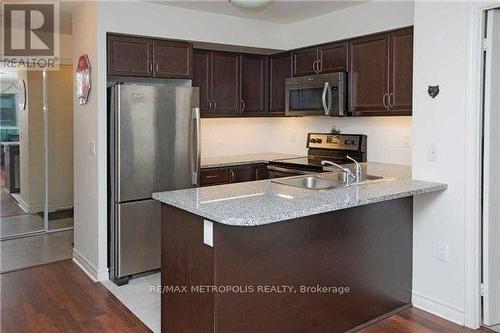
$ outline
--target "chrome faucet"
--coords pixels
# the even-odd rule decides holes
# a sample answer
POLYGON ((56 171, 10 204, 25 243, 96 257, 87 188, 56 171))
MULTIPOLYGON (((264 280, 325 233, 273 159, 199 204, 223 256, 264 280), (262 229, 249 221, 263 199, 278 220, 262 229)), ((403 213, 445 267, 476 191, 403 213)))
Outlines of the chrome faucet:
POLYGON ((361 180, 361 167, 358 161, 351 157, 347 155, 346 158, 354 162, 355 164, 355 181, 358 182, 361 180))
POLYGON ((349 178, 353 180, 353 181, 357 181, 356 179, 356 175, 352 173, 352 171, 348 168, 342 166, 330 161, 324 160, 322 160, 321 163, 323 166, 326 165, 334 166, 335 167, 342 171, 346 177, 347 183, 349 183, 349 178))
POLYGON ((322 160, 321 163, 324 167, 324 165, 328 165, 333 166, 339 169, 346 175, 347 181, 348 182, 349 182, 349 178, 355 182, 356 183, 360 182, 361 178, 361 167, 359 163, 354 159, 349 156, 346 156, 347 158, 355 163, 355 171, 354 173, 348 168, 327 160, 322 160))

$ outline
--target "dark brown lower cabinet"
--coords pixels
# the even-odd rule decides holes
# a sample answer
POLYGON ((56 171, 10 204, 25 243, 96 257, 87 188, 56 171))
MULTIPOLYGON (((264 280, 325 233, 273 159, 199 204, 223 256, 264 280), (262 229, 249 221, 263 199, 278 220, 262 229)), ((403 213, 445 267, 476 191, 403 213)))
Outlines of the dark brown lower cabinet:
POLYGON ((409 197, 275 223, 257 226, 230 226, 213 222, 213 247, 204 243, 204 218, 168 205, 162 204, 162 262, 161 283, 163 287, 186 286, 186 292, 165 289, 161 296, 161 318, 162 332, 241 332, 339 332, 354 331, 411 306, 412 274, 412 234, 413 198, 409 197), (212 287, 222 287, 213 293, 212 287))
POLYGON ((229 183, 229 170, 226 168, 208 168, 200 170, 200 186, 218 185, 225 184, 229 183))
POLYGON ((235 183, 267 179, 267 164, 248 164, 246 165, 241 165, 228 167, 212 168, 202 169, 200 173, 200 186, 220 185, 222 184, 235 183))

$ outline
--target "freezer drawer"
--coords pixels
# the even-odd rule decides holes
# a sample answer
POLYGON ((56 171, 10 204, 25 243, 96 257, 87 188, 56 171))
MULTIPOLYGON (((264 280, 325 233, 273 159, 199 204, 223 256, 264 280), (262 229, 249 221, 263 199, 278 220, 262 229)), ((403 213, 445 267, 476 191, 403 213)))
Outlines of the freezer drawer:
POLYGON ((129 275, 156 269, 160 267, 160 230, 161 222, 160 217, 161 207, 160 203, 154 200, 145 200, 133 202, 115 204, 116 216, 116 239, 118 243, 116 248, 117 272, 118 277, 123 277, 129 275))

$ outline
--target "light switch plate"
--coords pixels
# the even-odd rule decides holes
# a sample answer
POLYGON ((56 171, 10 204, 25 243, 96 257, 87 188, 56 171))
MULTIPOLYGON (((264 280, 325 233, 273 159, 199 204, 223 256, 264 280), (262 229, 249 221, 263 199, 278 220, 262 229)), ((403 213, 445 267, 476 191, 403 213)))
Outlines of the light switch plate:
POLYGON ((89 141, 89 152, 91 156, 95 156, 96 154, 96 152, 95 141, 89 141))
POLYGON ((436 248, 436 259, 440 260, 444 262, 448 262, 449 256, 449 251, 448 244, 447 244, 443 242, 438 242, 436 248))
POLYGON ((203 237, 203 243, 207 245, 213 247, 213 222, 206 220, 204 220, 203 237))
POLYGON ((438 158, 437 156, 438 152, 437 151, 437 147, 433 145, 429 146, 427 146, 427 160, 431 162, 437 162, 438 158))

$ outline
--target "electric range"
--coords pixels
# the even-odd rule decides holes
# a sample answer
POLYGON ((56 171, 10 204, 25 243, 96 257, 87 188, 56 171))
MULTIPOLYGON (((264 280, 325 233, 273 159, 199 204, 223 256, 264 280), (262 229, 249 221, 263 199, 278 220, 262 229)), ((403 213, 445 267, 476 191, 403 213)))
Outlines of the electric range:
POLYGON ((347 164, 353 162, 346 158, 349 156, 359 162, 366 162, 367 150, 367 136, 356 134, 340 134, 314 133, 309 133, 306 146, 308 150, 307 156, 295 158, 275 160, 271 161, 268 165, 268 178, 278 178, 312 173, 325 172, 321 163, 322 160, 327 160, 339 164, 347 164))

